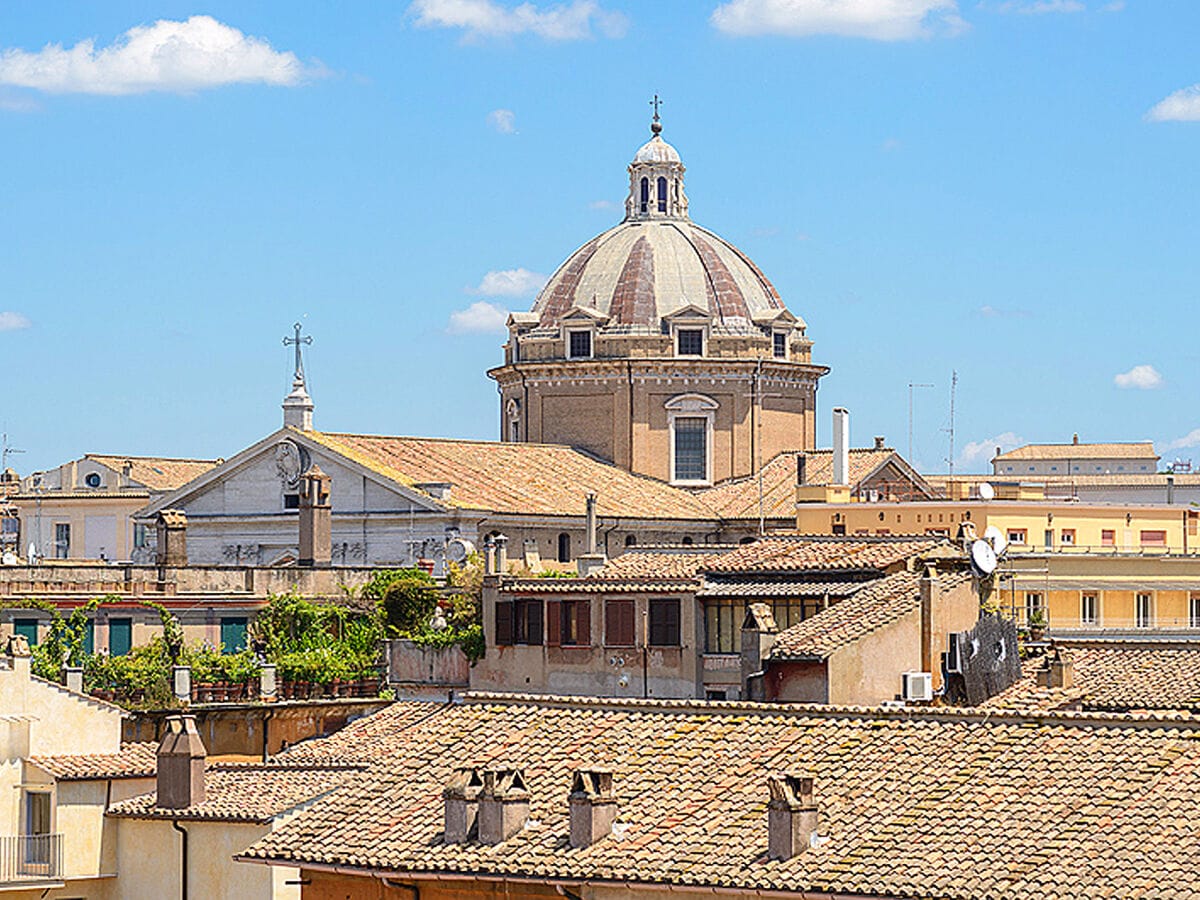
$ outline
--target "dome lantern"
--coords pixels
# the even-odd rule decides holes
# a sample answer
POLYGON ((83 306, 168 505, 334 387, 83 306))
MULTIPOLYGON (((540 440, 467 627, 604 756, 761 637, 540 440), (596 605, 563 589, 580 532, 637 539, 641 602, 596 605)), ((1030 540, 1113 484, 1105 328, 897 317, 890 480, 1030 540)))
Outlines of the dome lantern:
POLYGON ((658 111, 659 100, 656 94, 653 103, 655 110, 651 126, 652 138, 638 150, 629 166, 630 186, 625 206, 626 221, 665 218, 688 219, 688 202, 684 189, 684 166, 676 149, 661 138, 662 126, 658 111))

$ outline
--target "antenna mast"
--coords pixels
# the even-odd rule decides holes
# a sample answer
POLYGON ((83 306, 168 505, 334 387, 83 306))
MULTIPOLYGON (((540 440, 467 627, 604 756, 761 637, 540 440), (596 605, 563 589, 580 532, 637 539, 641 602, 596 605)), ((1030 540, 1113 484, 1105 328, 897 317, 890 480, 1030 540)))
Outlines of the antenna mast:
POLYGON ((955 448, 955 401, 957 381, 957 371, 952 369, 952 380, 950 396, 949 445, 949 476, 953 478, 954 470, 955 448))
POLYGON ((8 469, 8 463, 10 455, 24 453, 24 450, 15 448, 10 445, 7 431, 0 438, 0 471, 8 469))

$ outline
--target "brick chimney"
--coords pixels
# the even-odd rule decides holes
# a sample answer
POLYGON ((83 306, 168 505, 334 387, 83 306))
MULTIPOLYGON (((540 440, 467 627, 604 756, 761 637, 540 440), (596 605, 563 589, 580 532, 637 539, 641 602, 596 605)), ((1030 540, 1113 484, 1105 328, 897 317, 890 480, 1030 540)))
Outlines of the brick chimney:
POLYGON ((498 534, 493 537, 495 548, 495 570, 496 574, 503 575, 507 574, 508 565, 507 548, 508 537, 502 534, 498 534))
POLYGON ((776 642, 779 630, 769 605, 765 603, 750 603, 741 627, 741 668, 744 699, 765 700, 763 680, 765 664, 776 642))
POLYGON ((596 504, 597 496, 594 492, 589 492, 585 499, 585 552, 576 558, 577 572, 580 577, 585 577, 591 572, 603 566, 606 561, 604 554, 597 551, 597 542, 596 538, 597 524, 596 504))
POLYGON ((784 773, 769 776, 768 781, 770 796, 768 807, 769 858, 773 860, 786 860, 805 851, 818 831, 818 812, 814 797, 814 779, 811 775, 799 773, 784 773))
POLYGON ((1043 667, 1037 671, 1039 684, 1046 688, 1071 688, 1074 684, 1074 677, 1073 662, 1070 653, 1060 648, 1056 648, 1052 655, 1048 656, 1043 667))
POLYGON ((796 481, 797 485, 804 485, 806 482, 806 457, 804 453, 798 453, 796 460, 796 481))
POLYGON ((206 751, 197 729, 195 715, 175 715, 165 719, 166 730, 160 743, 157 755, 157 796, 156 805, 161 808, 182 809, 202 803, 205 799, 205 773, 206 751))
POLYGON ((510 838, 523 828, 529 816, 530 804, 530 794, 526 787, 523 769, 487 769, 483 773, 483 785, 478 797, 478 836, 480 843, 488 845, 498 844, 510 838))
POLYGON ((611 771, 604 769, 586 768, 576 770, 569 799, 570 819, 570 847, 577 849, 586 848, 610 834, 618 812, 618 808, 613 788, 613 777, 611 771))
POLYGON ((456 769, 452 781, 443 789, 444 809, 444 836, 446 843, 466 843, 475 827, 478 813, 478 798, 483 786, 483 780, 478 769, 471 767, 461 767, 456 769))
POLYGON ((886 444, 884 436, 874 436, 874 450, 882 450, 886 449, 886 444))
POLYGON ((314 462, 301 477, 299 503, 299 565, 309 567, 327 567, 331 565, 332 554, 331 531, 331 479, 314 462))
POLYGON ((156 561, 158 566, 187 566, 186 536, 187 528, 187 518, 183 510, 160 510, 156 517, 157 540, 156 545, 156 561))

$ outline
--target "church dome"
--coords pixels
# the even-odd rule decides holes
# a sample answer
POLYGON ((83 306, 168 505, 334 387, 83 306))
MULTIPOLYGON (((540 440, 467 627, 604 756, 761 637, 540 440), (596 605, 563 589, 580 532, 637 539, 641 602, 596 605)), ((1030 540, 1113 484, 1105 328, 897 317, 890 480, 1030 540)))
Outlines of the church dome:
POLYGON ((655 134, 653 138, 639 149, 634 158, 634 163, 651 163, 655 162, 666 163, 681 163, 681 158, 674 147, 662 139, 660 135, 655 134))

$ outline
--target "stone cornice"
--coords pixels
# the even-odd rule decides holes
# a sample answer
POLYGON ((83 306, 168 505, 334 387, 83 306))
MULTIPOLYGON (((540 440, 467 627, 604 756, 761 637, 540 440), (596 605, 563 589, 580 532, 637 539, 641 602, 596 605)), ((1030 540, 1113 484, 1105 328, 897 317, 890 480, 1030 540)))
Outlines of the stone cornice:
POLYGON ((825 366, 789 362, 771 359, 727 359, 713 358, 687 359, 665 357, 638 359, 606 359, 539 361, 522 362, 493 368, 486 374, 503 386, 524 382, 528 384, 545 381, 586 381, 598 383, 610 380, 627 381, 631 374, 636 383, 687 379, 747 381, 758 375, 765 383, 794 383, 815 386, 817 380, 831 371, 825 366))

